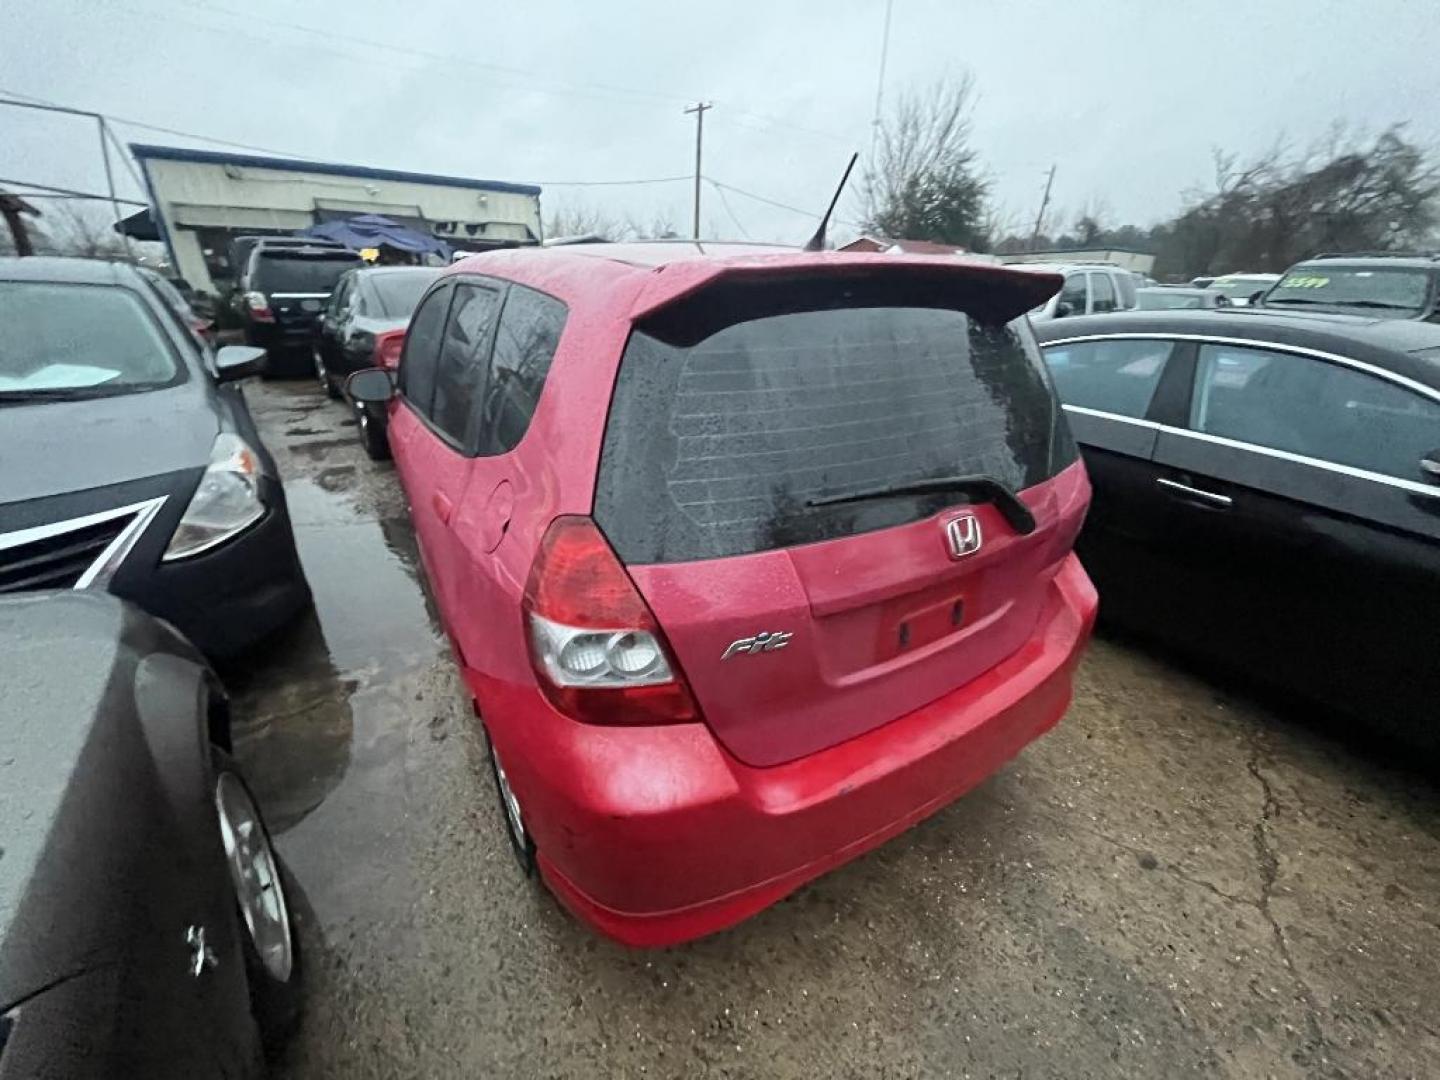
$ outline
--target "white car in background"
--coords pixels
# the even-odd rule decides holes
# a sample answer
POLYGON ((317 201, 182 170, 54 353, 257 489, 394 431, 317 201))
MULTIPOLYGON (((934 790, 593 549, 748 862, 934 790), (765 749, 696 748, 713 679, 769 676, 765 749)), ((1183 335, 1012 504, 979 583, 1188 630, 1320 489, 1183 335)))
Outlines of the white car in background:
POLYGON ((1064 275, 1065 282, 1061 289, 1044 304, 1030 312, 1031 321, 1044 321, 1071 316, 1133 309, 1137 307, 1137 276, 1128 270, 1110 264, 1092 263, 1054 264, 1014 263, 1011 268, 1064 275))

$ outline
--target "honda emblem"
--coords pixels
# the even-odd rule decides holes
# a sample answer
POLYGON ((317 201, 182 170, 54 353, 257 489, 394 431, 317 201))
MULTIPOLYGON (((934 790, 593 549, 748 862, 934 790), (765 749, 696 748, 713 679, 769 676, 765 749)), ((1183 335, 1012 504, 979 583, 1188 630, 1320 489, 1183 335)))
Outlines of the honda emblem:
POLYGON ((949 549, 952 557, 957 559, 974 553, 979 550, 982 544, 981 524, 977 518, 968 513, 948 521, 945 526, 945 531, 949 549))

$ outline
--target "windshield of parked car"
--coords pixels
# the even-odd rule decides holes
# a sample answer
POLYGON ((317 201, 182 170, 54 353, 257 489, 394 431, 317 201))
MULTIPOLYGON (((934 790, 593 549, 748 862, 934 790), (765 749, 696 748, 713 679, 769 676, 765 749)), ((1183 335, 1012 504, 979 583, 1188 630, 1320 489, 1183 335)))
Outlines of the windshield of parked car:
POLYGON ((1200 308, 1204 306, 1204 294, 1198 291, 1162 289, 1142 289, 1137 292, 1139 310, 1168 310, 1200 308))
POLYGON ((0 286, 0 400, 54 397, 103 396, 170 385, 183 379, 183 372, 160 326, 139 296, 128 288, 105 285, 7 281, 0 286))
POLYGON ((1419 269, 1332 266, 1323 263, 1297 267, 1288 272, 1265 298, 1266 306, 1315 305, 1390 310, 1418 315, 1424 309, 1429 289, 1429 273, 1419 269))
POLYGON ((424 292, 439 274, 439 269, 415 268, 375 274, 370 279, 381 310, 377 313, 383 317, 397 319, 410 317, 424 292))
POLYGON ((872 502, 816 505, 828 496, 963 474, 986 474, 1015 492, 1043 481, 1074 459, 1074 451, 1026 321, 993 324, 967 312, 964 292, 952 283, 862 280, 797 282, 783 289, 715 288, 650 320, 631 334, 614 392, 597 490, 596 517, 624 561, 644 564, 731 556, 826 540, 916 521, 958 501, 954 493, 916 493, 872 502))
POLYGON ((343 273, 361 263, 360 256, 347 252, 327 252, 323 254, 311 254, 292 251, 262 251, 258 255, 256 269, 252 279, 252 288, 268 294, 306 294, 327 295, 331 293, 343 273))

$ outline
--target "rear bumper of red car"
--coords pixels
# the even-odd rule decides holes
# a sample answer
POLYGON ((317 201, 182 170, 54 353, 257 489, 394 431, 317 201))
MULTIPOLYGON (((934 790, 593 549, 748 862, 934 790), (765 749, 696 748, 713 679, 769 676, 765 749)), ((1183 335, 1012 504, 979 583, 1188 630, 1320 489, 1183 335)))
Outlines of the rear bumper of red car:
POLYGON ((501 732, 491 726, 537 843, 539 868, 556 896, 582 920, 629 946, 665 946, 721 930, 765 908, 805 882, 865 852, 959 798, 1056 723, 1070 702, 1073 672, 1096 615, 1097 600, 1088 577, 1072 554, 1057 575, 1035 634, 1016 654, 953 693, 861 736, 784 765, 752 769, 727 754, 701 724, 643 728, 601 728, 562 721, 501 732))

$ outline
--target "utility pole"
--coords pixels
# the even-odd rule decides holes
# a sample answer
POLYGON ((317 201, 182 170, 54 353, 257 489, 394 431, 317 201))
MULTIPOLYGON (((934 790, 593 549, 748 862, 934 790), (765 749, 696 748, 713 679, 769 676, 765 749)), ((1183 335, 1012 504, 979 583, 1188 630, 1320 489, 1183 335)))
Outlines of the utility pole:
POLYGON ((703 113, 714 106, 710 103, 701 101, 684 109, 684 114, 696 114, 696 134, 694 188, 693 237, 697 242, 700 238, 700 215, 702 163, 703 113))
POLYGON ((1030 246, 1033 251, 1043 222, 1043 217, 1049 203, 1053 181, 1057 166, 1053 163, 1047 175, 1047 180, 1042 199, 1032 232, 1030 246))
POLYGON ((120 234, 124 251, 131 262, 137 261, 129 235, 123 231, 123 222, 117 198, 114 177, 109 154, 109 139, 107 122, 103 116, 96 117, 101 154, 112 211, 114 215, 114 229, 120 234))
POLYGON ((886 0, 886 5, 875 100, 872 122, 872 133, 869 158, 869 168, 873 171, 875 167, 875 149, 882 122, 881 117, 892 13, 893 9, 893 0, 886 0))

